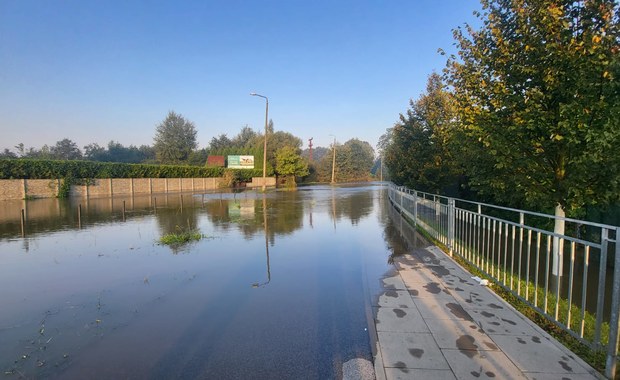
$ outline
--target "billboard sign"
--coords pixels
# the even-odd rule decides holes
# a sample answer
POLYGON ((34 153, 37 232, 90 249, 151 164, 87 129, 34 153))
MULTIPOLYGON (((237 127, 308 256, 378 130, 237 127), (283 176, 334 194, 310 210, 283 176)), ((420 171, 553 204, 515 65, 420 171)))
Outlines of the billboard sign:
POLYGON ((254 156, 242 155, 228 155, 228 168, 237 169, 254 169, 254 156))

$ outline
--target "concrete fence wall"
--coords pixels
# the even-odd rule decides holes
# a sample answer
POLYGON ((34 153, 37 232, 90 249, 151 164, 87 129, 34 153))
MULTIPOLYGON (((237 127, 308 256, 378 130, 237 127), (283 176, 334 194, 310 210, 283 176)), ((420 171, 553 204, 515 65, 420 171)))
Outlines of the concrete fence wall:
MULTIPOLYGON (((87 185, 72 185, 70 195, 77 197, 108 197, 120 195, 142 195, 178 192, 189 192, 214 190, 220 188, 221 178, 120 178, 110 179, 94 179, 87 185)), ((0 180, 0 200, 36 198, 52 198, 57 196, 61 180, 20 179, 10 180, 0 180)), ((248 188, 262 187, 262 177, 252 178, 252 182, 247 184, 248 188)), ((266 180, 266 186, 271 187, 276 186, 276 179, 269 176, 266 180)))
POLYGON ((0 199, 23 199, 31 197, 36 198, 41 198, 54 197, 58 194, 58 190, 60 185, 60 181, 55 179, 53 180, 37 180, 15 179, 13 180, 0 180, 0 199))

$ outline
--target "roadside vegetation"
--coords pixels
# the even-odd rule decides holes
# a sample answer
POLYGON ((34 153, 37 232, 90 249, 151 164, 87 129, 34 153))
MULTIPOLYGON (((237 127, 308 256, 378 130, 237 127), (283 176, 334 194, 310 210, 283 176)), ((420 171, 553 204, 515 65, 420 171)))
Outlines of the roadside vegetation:
POLYGON ((620 157, 612 147, 620 146, 620 29, 619 4, 612 0, 575 2, 482 0, 483 11, 477 14, 482 24, 479 29, 469 26, 453 30, 458 54, 448 57, 443 75, 434 73, 429 76, 426 92, 410 102, 410 107, 380 139, 379 150, 393 182, 418 190, 583 219, 591 209, 602 210, 620 202, 620 157))

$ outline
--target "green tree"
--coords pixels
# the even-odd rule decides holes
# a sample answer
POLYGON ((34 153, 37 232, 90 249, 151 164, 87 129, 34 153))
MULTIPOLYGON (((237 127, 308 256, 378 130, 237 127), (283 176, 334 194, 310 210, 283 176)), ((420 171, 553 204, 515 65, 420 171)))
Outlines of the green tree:
POLYGON ((316 172, 316 180, 323 182, 327 182, 331 181, 332 170, 334 158, 334 148, 335 150, 335 182, 356 181, 364 181, 370 179, 371 170, 373 166, 375 157, 374 150, 368 142, 353 138, 341 145, 336 143, 335 147, 332 145, 328 151, 315 166, 316 172))
POLYGON ((209 144, 209 151, 215 154, 220 154, 227 149, 232 147, 233 145, 231 141, 226 134, 221 134, 218 136, 212 138, 209 144))
POLYGON ((369 179, 371 170, 374 164, 375 154, 374 150, 368 142, 360 140, 356 138, 352 138, 343 144, 342 148, 337 150, 336 159, 336 166, 339 173, 339 177, 340 181, 345 180, 365 180, 369 179))
POLYGON ((66 137, 65 139, 59 141, 51 148, 51 152, 52 156, 56 159, 65 160, 76 160, 82 158, 82 154, 76 143, 66 137))
POLYGON ((92 143, 84 146, 84 159, 92 161, 105 161, 107 153, 105 148, 96 143, 92 143))
POLYGON ((209 156, 209 150, 205 148, 202 149, 196 150, 195 150, 191 152, 188 158, 188 163, 191 165, 198 166, 202 166, 206 165, 208 156, 209 156))
POLYGON ((294 186, 295 184, 295 177, 303 177, 309 175, 308 164, 299 154, 295 148, 288 146, 284 146, 277 151, 276 156, 276 172, 278 176, 286 177, 287 181, 287 184, 294 186))
POLYGON ((16 154, 12 152, 7 148, 5 148, 3 152, 0 152, 0 159, 13 159, 18 158, 17 154, 16 154))
POLYGON ((241 130, 231 141, 231 143, 234 147, 243 148, 248 147, 251 142, 257 137, 257 133, 249 127, 245 126, 241 130))
POLYGON ((462 155, 472 186, 506 204, 546 209, 555 208, 556 215, 563 216, 565 211, 574 212, 589 204, 604 204, 618 199, 620 187, 620 157, 615 147, 620 146, 620 98, 618 49, 619 39, 618 3, 611 0, 561 1, 544 0, 482 0, 483 12, 478 15, 484 23, 480 31, 468 26, 465 31, 458 29, 454 31, 458 50, 458 58, 453 56, 448 61, 446 76, 454 90, 464 134, 462 155))
POLYGON ((415 101, 410 99, 410 106, 405 115, 401 114, 399 122, 382 136, 379 142, 379 148, 394 182, 419 190, 436 193, 453 193, 455 188, 458 183, 459 169, 451 150, 451 143, 454 131, 456 111, 451 93, 446 90, 441 78, 438 74, 433 73, 429 76, 425 93, 415 101))
MULTIPOLYGON (((274 131, 274 124, 270 119, 267 132, 267 171, 276 167, 276 152, 285 147, 293 148, 297 154, 301 154, 302 140, 299 138, 288 132, 280 131, 274 131)), ((255 161, 262 169, 262 155, 264 143, 264 134, 256 134, 252 140, 245 146, 258 155, 255 157, 255 161)))
POLYGON ((169 164, 178 164, 186 161, 193 150, 197 148, 196 136, 197 132, 193 123, 174 111, 170 111, 165 119, 156 127, 156 135, 154 138, 154 147, 157 160, 162 163, 169 164))

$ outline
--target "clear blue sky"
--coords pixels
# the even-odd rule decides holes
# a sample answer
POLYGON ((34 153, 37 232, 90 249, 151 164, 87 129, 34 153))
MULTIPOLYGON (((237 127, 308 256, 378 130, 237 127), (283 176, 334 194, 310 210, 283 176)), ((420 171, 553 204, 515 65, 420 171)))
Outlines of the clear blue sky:
POLYGON ((302 138, 306 147, 308 137, 314 137, 315 146, 328 146, 334 134, 340 143, 356 137, 376 145, 379 137, 398 120, 399 114, 407 110, 409 99, 418 97, 424 90, 427 76, 434 71, 441 72, 446 58, 437 53, 438 47, 454 53, 452 29, 467 22, 475 22, 472 11, 481 9, 478 0, 403 0, 345 1, 273 0, 169 1, 0 0, 0 149, 12 147, 21 142, 38 148, 69 137, 81 148, 92 141, 105 146, 111 139, 126 145, 152 144, 156 126, 171 109, 195 123, 200 147, 206 147, 212 137, 226 132, 232 138, 245 124, 258 131, 264 127, 264 100, 248 94, 254 92, 269 96, 271 117, 277 130, 284 130, 302 138))

